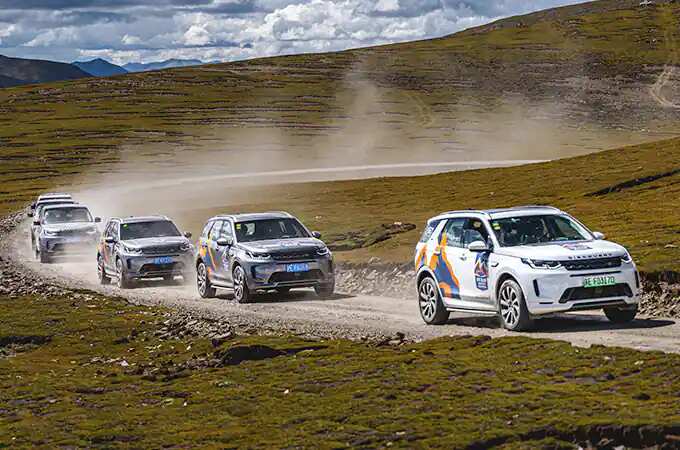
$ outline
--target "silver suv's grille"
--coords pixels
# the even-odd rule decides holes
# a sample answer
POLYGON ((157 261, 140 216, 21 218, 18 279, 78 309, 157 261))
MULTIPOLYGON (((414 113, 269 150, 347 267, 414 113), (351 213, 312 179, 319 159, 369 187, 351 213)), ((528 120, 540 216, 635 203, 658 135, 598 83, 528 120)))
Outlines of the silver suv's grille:
POLYGON ((62 230, 57 233, 59 236, 68 237, 82 237, 87 236, 90 234, 85 230, 62 230))
POLYGON ((167 245, 147 247, 142 247, 142 253, 152 255, 165 254, 176 253, 180 252, 180 245, 176 244, 171 245, 167 245))

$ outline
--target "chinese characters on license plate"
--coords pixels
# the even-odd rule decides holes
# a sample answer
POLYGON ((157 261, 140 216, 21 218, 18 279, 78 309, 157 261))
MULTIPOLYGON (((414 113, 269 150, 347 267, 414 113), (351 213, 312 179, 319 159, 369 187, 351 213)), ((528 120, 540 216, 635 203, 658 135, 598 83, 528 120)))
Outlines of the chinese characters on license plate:
POLYGON ((610 286, 616 284, 616 278, 613 276, 595 276, 593 277, 587 277, 583 279, 583 287, 589 288, 592 287, 597 287, 610 286))
POLYGON ((309 264, 305 263, 296 263, 294 264, 288 264, 286 268, 287 272, 305 272, 310 270, 309 268, 309 264))

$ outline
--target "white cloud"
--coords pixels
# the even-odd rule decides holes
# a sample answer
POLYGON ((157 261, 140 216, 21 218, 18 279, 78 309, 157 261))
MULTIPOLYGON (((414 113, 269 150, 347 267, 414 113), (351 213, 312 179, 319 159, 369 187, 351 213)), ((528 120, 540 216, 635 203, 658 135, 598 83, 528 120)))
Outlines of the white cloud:
POLYGON ((82 0, 58 0, 61 8, 0 10, 0 53, 29 57, 39 54, 57 60, 70 60, 77 56, 99 56, 120 63, 163 59, 167 57, 231 60, 288 53, 327 51, 445 35, 501 17, 574 2, 574 0, 245 0, 214 0, 211 4, 189 0, 166 0, 161 4, 127 0, 121 5, 111 0, 111 7, 106 8, 104 0, 98 1, 96 8, 76 8, 82 0))

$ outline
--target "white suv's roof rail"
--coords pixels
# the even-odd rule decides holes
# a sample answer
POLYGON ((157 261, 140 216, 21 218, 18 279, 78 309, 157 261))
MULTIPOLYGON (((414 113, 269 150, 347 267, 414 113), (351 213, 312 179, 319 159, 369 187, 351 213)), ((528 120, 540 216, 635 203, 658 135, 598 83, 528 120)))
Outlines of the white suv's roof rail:
POLYGON ((437 218, 441 218, 448 215, 459 214, 476 214, 483 215, 490 218, 492 214, 506 213, 537 209, 550 210, 556 212, 562 212, 561 210, 555 207, 544 205, 523 205, 521 206, 482 210, 471 209, 455 210, 443 212, 429 219, 428 221, 437 218))

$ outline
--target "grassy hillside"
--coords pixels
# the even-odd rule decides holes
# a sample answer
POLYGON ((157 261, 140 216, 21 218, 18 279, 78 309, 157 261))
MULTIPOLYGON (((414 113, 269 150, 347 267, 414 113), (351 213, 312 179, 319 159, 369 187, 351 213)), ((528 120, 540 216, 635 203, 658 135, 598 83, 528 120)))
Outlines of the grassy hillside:
MULTIPOLYGON (((76 171, 84 164, 95 162, 107 165, 118 157, 118 145, 155 141, 168 142, 205 133, 206 125, 218 125, 223 129, 276 129, 304 147, 312 137, 328 134, 351 118, 353 105, 370 89, 371 119, 415 147, 431 143, 444 151, 468 149, 467 130, 475 125, 491 130, 498 126, 490 115, 502 110, 514 117, 518 109, 531 115, 544 117, 546 126, 559 123, 569 133, 590 127, 632 131, 677 129, 678 109, 660 106, 659 99, 648 93, 666 64, 676 63, 680 5, 673 3, 650 8, 637 8, 637 1, 606 0, 519 17, 439 39, 327 54, 310 54, 120 76, 0 90, 0 184, 28 178, 36 190, 50 185, 52 177, 76 171)), ((657 94, 672 103, 672 92, 664 85, 659 85, 657 94)), ((526 131, 527 135, 539 131, 536 127, 526 131)), ((592 148, 603 148, 602 143, 594 143, 592 148)), ((592 147, 584 140, 582 147, 592 147)))

